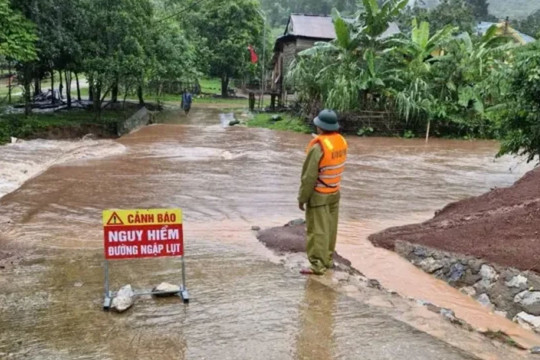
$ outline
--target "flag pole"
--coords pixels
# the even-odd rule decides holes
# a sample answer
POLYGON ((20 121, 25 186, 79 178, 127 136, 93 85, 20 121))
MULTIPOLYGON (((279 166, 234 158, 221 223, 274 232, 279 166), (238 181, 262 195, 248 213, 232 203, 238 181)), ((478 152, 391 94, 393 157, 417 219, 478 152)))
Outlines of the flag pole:
POLYGON ((264 104, 265 82, 265 62, 266 40, 266 16, 261 12, 263 11, 258 11, 261 16, 263 20, 263 51, 261 65, 261 93, 259 106, 262 111, 263 109, 264 104))

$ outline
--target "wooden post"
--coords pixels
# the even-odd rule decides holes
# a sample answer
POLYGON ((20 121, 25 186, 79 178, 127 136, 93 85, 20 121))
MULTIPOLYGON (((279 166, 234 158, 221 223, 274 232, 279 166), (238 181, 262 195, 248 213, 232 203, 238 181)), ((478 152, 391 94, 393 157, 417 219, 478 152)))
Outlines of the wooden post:
POLYGON ((252 113, 254 111, 255 103, 255 94, 253 92, 249 92, 249 108, 252 113))

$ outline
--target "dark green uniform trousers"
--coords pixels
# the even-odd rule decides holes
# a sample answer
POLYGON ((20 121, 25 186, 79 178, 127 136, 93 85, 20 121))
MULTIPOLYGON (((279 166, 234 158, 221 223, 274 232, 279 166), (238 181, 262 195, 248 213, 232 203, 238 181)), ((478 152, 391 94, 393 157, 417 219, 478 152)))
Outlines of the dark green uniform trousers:
POLYGON ((337 235, 340 193, 328 195, 316 194, 307 205, 306 212, 307 238, 307 255, 311 265, 311 269, 317 274, 324 274, 327 269, 333 267, 333 255, 335 250, 337 235))

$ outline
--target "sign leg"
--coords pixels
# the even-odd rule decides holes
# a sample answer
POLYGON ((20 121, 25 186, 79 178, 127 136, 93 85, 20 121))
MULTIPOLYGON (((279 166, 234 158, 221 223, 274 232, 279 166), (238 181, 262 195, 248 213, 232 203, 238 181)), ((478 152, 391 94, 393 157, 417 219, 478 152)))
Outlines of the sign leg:
POLYGON ((182 267, 182 285, 180 293, 180 295, 182 298, 184 303, 189 303, 189 294, 187 290, 186 283, 185 269, 185 265, 184 256, 181 257, 182 267))
POLYGON ((105 265, 104 263, 105 269, 105 290, 103 308, 105 310, 109 310, 111 306, 112 301, 112 297, 109 290, 109 277, 108 260, 105 260, 105 265))

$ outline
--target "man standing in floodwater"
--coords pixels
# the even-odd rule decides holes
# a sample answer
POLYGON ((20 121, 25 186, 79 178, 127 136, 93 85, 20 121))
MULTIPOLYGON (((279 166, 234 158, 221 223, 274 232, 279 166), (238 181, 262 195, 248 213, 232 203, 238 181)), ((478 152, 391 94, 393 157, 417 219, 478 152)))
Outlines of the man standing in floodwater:
POLYGON ((192 96, 190 92, 185 90, 184 91, 182 95, 182 101, 181 106, 183 110, 184 110, 186 115, 189 113, 191 107, 192 101, 192 96))
POLYGON ((345 165, 348 146, 346 140, 338 133, 339 125, 335 111, 324 109, 314 120, 314 124, 317 128, 318 136, 311 141, 307 148, 307 156, 304 162, 298 198, 299 209, 306 212, 307 238, 307 254, 311 267, 299 271, 307 275, 311 274, 322 275, 328 269, 333 267, 333 256, 336 244, 340 195, 340 184, 345 165))

